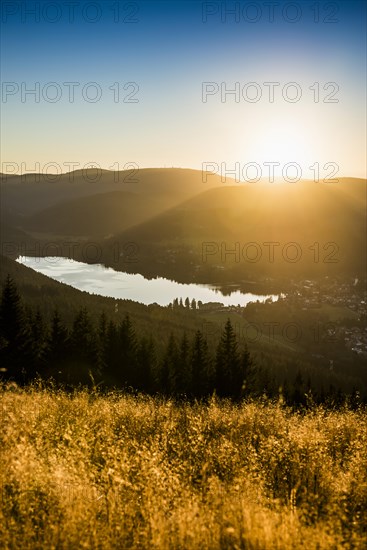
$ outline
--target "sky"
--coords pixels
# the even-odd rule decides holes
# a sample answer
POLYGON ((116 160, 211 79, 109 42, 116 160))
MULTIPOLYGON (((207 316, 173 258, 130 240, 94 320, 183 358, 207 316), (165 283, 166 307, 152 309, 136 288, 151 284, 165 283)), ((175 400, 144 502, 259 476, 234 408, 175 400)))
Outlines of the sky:
POLYGON ((59 173, 91 165, 109 169, 123 169, 133 163, 139 167, 174 167, 206 169, 249 181, 273 175, 295 179, 299 176, 326 179, 339 176, 366 177, 366 2, 351 0, 335 2, 273 2, 269 1, 251 2, 150 2, 46 0, 42 1, 1 1, 1 171, 8 173, 42 172, 59 173))

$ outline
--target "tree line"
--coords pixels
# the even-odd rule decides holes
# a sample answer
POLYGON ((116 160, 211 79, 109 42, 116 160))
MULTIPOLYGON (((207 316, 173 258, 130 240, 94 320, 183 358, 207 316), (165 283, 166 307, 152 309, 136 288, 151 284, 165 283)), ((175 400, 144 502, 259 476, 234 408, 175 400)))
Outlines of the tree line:
POLYGON ((229 319, 221 334, 214 356, 209 350, 207 341, 202 331, 198 330, 191 339, 184 333, 180 339, 170 335, 164 351, 158 355, 152 335, 138 336, 128 315, 120 322, 108 320, 105 314, 101 313, 98 323, 93 323, 87 309, 83 307, 75 316, 70 330, 56 310, 50 322, 46 322, 39 308, 27 308, 23 303, 14 280, 8 275, 2 291, 0 310, 0 340, 1 378, 25 385, 36 378, 51 379, 67 385, 98 383, 104 385, 166 395, 200 398, 210 395, 214 392, 223 397, 239 398, 249 393, 256 377, 256 366, 246 346, 240 347, 229 319))
POLYGON ((271 365, 265 364, 262 354, 254 360, 245 343, 240 345, 229 318, 221 332, 215 345, 210 348, 204 333, 200 330, 190 337, 185 333, 179 337, 169 334, 166 345, 157 346, 152 335, 138 335, 128 314, 120 321, 109 320, 103 312, 95 323, 87 308, 82 308, 75 314, 70 329, 56 309, 51 319, 46 321, 39 308, 25 307, 14 280, 8 275, 2 290, 0 309, 0 380, 10 380, 24 386, 36 379, 50 380, 69 388, 79 385, 97 385, 102 388, 117 388, 176 397, 195 398, 204 398, 213 394, 237 400, 247 396, 257 397, 264 394, 270 397, 278 397, 280 392, 285 403, 297 406, 307 406, 307 402, 323 402, 340 405, 347 399, 359 402, 360 396, 356 386, 350 395, 342 391, 341 387, 330 384, 316 388, 318 373, 315 380, 295 364, 282 381, 276 381, 276 373, 281 365, 273 361, 271 365))

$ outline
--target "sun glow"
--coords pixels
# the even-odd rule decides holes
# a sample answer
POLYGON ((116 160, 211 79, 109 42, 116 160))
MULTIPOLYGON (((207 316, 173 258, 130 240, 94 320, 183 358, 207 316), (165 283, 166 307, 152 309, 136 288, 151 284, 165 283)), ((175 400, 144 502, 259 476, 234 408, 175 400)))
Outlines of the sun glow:
POLYGON ((270 128, 263 138, 262 143, 262 155, 270 161, 277 161, 281 163, 292 161, 300 162, 305 158, 307 150, 306 140, 296 132, 295 128, 278 127, 276 128, 270 128))
POLYGON ((273 173, 275 178, 283 178, 284 174, 288 172, 290 178, 295 177, 298 172, 302 178, 309 178, 311 173, 310 166, 318 159, 313 159, 312 153, 313 147, 312 133, 306 124, 300 124, 298 120, 290 121, 280 120, 264 121, 263 131, 257 131, 247 149, 247 157, 261 166, 262 170, 262 177, 268 179, 270 174, 273 173))

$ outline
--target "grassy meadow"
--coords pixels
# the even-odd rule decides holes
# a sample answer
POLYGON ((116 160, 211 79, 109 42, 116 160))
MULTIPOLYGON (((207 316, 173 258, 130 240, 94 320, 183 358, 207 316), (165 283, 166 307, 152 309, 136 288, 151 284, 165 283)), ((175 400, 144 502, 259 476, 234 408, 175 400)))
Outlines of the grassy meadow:
POLYGON ((113 391, 105 396, 95 391, 79 390, 71 394, 35 385, 27 389, 2 385, 0 389, 0 491, 0 547, 6 549, 77 549, 81 548, 182 550, 229 549, 363 549, 367 547, 367 418, 364 409, 328 410, 319 406, 303 412, 296 412, 266 399, 235 404, 213 398, 207 403, 178 403, 153 397, 125 395, 113 391))

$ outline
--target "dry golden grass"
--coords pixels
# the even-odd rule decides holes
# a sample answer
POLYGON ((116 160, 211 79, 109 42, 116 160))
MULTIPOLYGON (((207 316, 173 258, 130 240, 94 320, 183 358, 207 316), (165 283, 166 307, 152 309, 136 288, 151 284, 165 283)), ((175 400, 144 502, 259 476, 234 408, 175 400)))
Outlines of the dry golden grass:
POLYGON ((343 548, 364 549, 367 545, 367 423, 365 411, 329 411, 319 408, 302 415, 291 412, 278 403, 250 402, 237 405, 213 400, 208 404, 181 404, 145 397, 122 396, 114 393, 104 396, 82 390, 73 395, 35 387, 25 391, 3 387, 0 391, 2 421, 0 433, 1 457, 0 489, 2 494, 0 514, 0 548, 9 549, 164 549, 200 550, 209 549, 336 549, 343 548))

